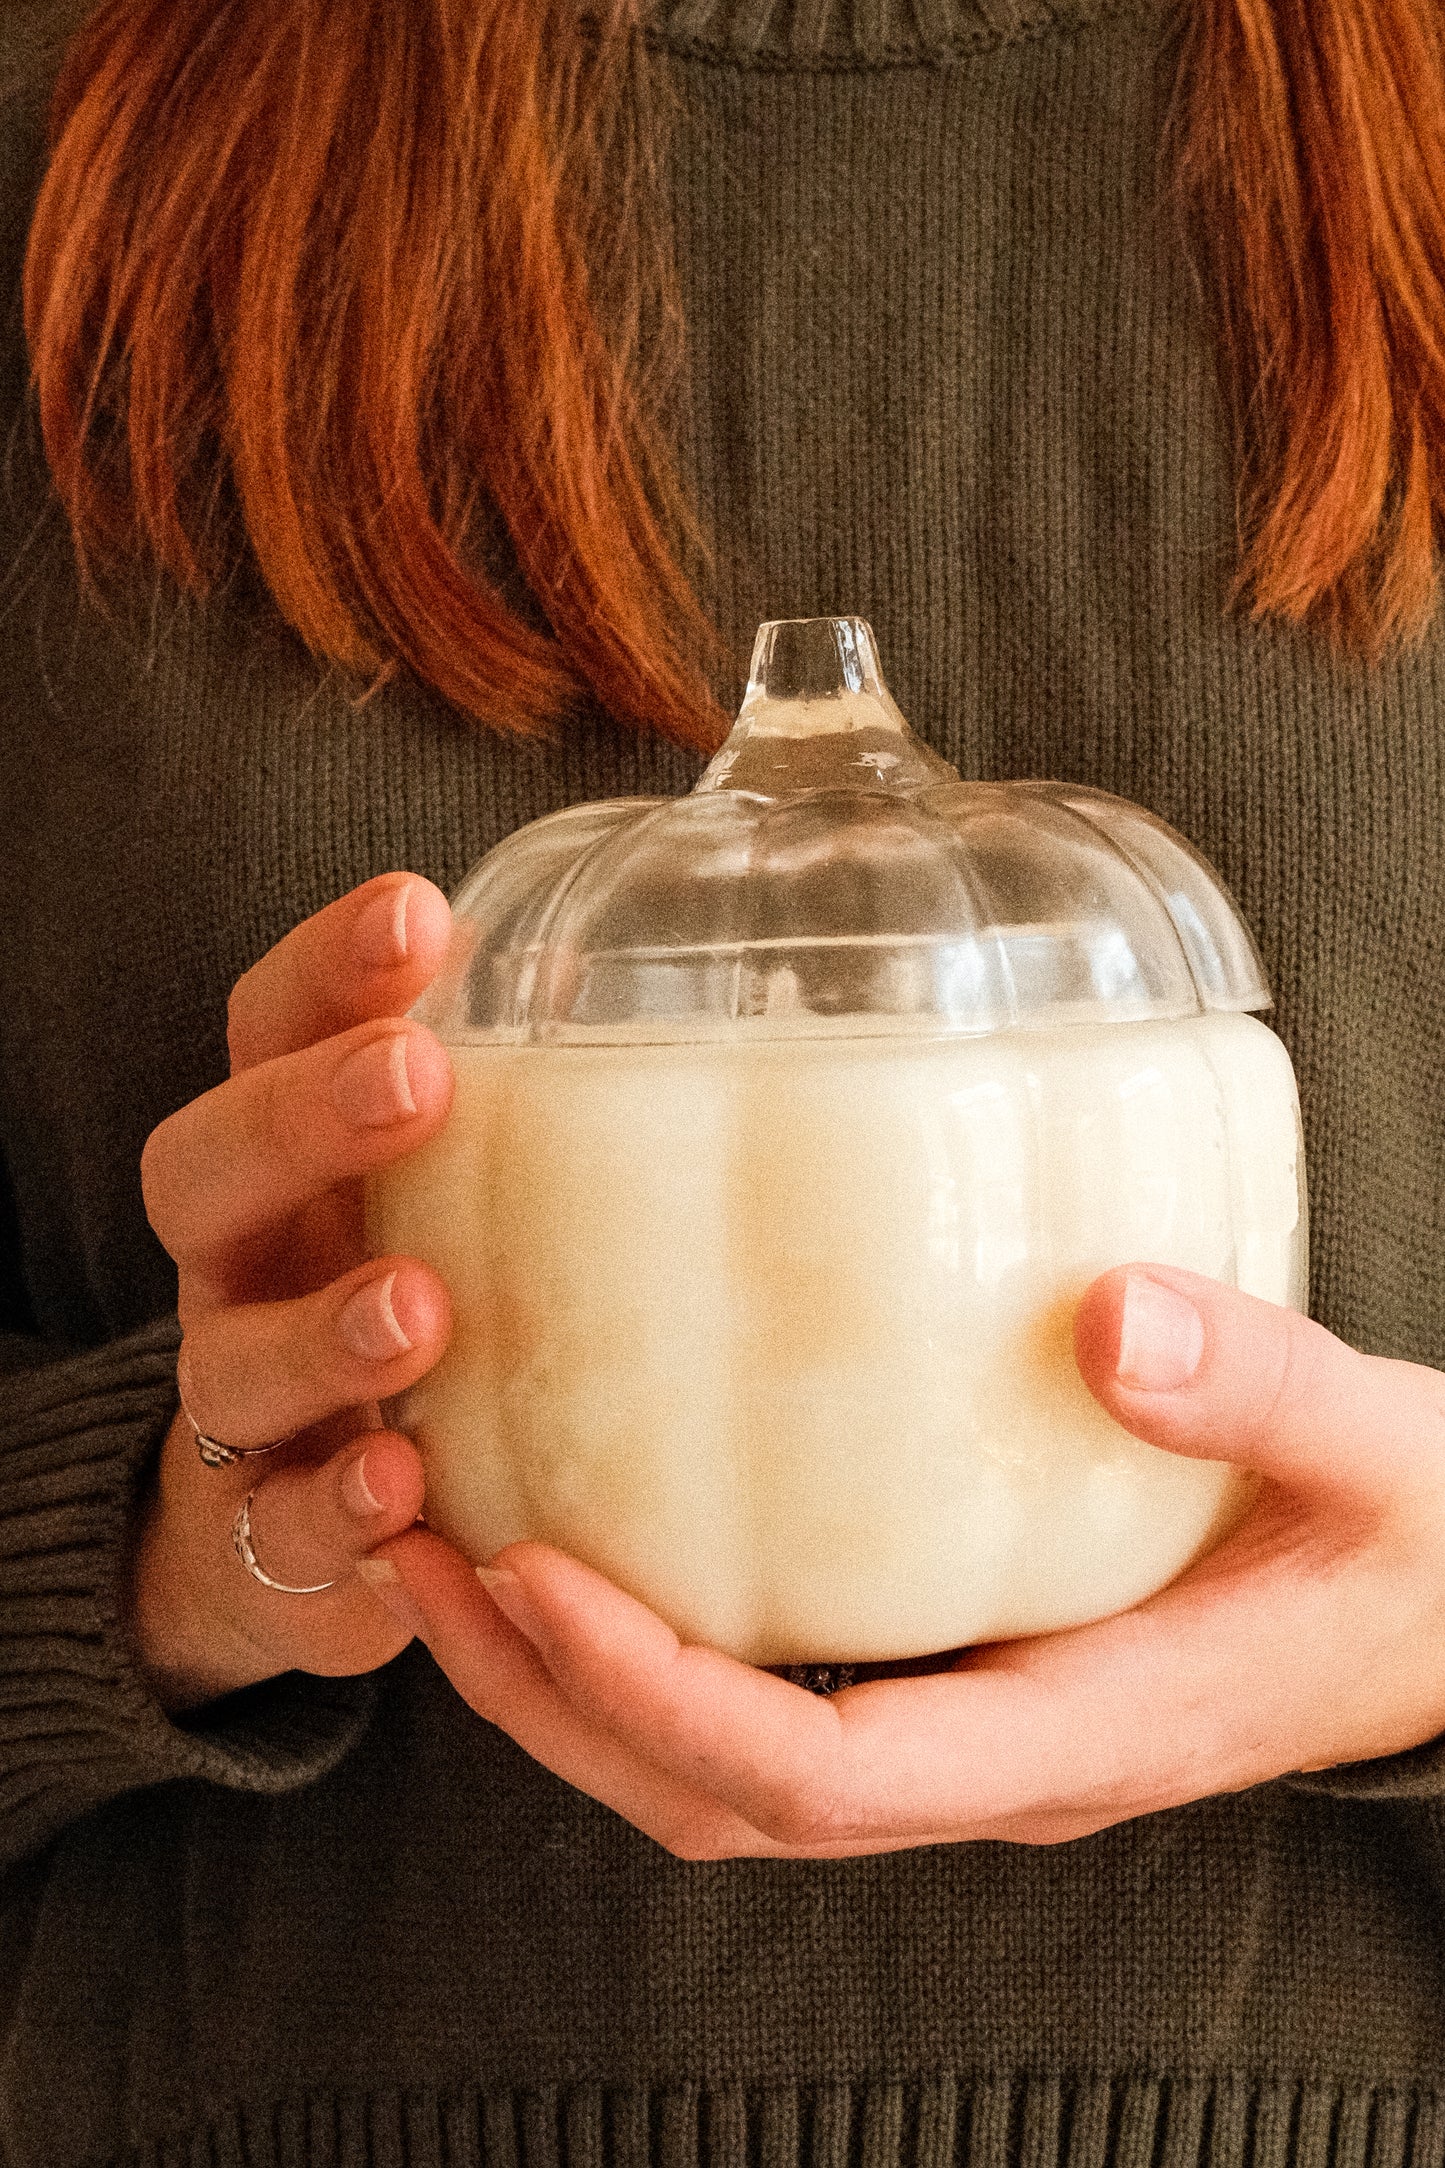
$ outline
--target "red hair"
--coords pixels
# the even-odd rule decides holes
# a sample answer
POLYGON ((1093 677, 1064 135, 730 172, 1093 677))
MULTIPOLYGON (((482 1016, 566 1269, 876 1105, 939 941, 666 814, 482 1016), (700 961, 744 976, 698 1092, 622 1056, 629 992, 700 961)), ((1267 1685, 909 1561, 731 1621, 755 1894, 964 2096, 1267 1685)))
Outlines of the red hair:
POLYGON ((615 92, 633 51, 624 0, 590 41, 577 29, 574 0, 230 1, 207 9, 170 0, 107 0, 70 42, 52 102, 52 153, 29 240, 24 303, 47 458, 85 566, 146 553, 192 592, 205 592, 236 545, 238 523, 281 613, 315 651, 368 676, 404 665, 468 713, 535 730, 587 687, 618 717, 700 743, 717 735, 698 661, 708 634, 675 545, 679 506, 647 407, 646 307, 659 301, 636 268, 651 145, 615 92), (545 622, 506 596, 508 550, 545 622))
MULTIPOLYGON (((661 257, 641 246, 653 174, 646 107, 617 94, 639 53, 630 0, 588 34, 573 0, 226 0, 205 9, 171 0, 106 0, 70 43, 52 106, 52 152, 30 236, 24 303, 47 457, 85 569, 143 555, 202 593, 245 542, 283 615, 316 652, 373 678, 403 666, 475 717, 534 731, 586 692, 619 718, 698 745, 715 742, 716 720, 702 671, 709 636, 683 560, 698 550, 667 461, 653 359, 668 349, 661 257), (530 601, 508 595, 512 565, 530 601)), ((1424 628, 1436 595, 1435 520, 1445 494, 1445 70, 1435 0, 1189 0, 1172 129, 1173 157, 1215 298, 1223 372, 1237 431, 1241 542, 1238 592, 1258 613, 1319 622, 1367 652, 1424 628)))
POLYGON ((1445 67, 1438 0, 1190 0, 1175 110, 1175 155, 1213 292, 1236 433, 1241 540, 1237 592, 1261 615, 1323 622, 1348 645, 1376 655, 1393 640, 1422 633, 1436 603, 1436 518, 1445 505, 1445 67))

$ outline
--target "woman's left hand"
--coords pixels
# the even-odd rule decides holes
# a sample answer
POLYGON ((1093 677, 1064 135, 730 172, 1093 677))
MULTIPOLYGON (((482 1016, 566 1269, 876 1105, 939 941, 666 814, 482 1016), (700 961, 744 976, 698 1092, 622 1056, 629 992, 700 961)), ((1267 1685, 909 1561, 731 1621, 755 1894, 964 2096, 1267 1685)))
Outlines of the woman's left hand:
POLYGON ((1168 1451, 1237 1463, 1265 1479, 1255 1502, 1225 1544, 1140 1608, 1086 1628, 964 1652, 943 1672, 863 1683, 824 1699, 708 1649, 683 1645, 655 1615, 578 1562, 539 1544, 513 1545, 481 1581, 446 1543, 418 1528, 382 1548, 396 1580, 373 1582, 420 1633, 465 1700, 547 1766, 686 1859, 750 1856, 837 1857, 978 1838, 1050 1844, 1197 1798, 1244 1789, 1287 1772, 1388 1755, 1445 1732, 1445 1373, 1361 1355, 1302 1317, 1180 1270, 1133 1266, 1096 1280, 1077 1313, 1076 1354, 1086 1383, 1127 1430, 1168 1451))

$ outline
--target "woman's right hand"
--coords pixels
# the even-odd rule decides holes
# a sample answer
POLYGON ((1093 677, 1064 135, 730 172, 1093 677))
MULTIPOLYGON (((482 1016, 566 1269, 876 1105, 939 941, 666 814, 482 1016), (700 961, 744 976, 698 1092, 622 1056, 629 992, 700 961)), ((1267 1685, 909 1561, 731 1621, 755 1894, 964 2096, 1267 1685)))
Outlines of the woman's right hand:
POLYGON ((295 1668, 334 1676, 371 1670, 396 1655, 409 1636, 354 1570, 360 1558, 413 1523, 422 1499, 421 1467, 411 1442, 382 1427, 378 1402, 412 1383, 436 1362, 451 1331, 447 1291, 429 1268, 404 1257, 365 1258, 361 1178, 417 1148, 445 1122, 454 1084, 441 1044, 403 1014, 440 968, 451 922, 441 891, 415 875, 382 875, 297 926, 238 982, 230 1002, 231 1078, 166 1119, 149 1137, 141 1163, 147 1215, 179 1269, 180 1387, 186 1409, 203 1431, 233 1447, 255 1447, 295 1433, 275 1454, 219 1468, 203 1465, 186 1411, 172 1422, 144 1510, 133 1562, 129 1621, 139 1656, 164 1704, 180 1710, 295 1668), (254 1553, 272 1577, 299 1586, 335 1581, 325 1594, 285 1595, 258 1584, 237 1560, 230 1533, 238 1508, 251 1490, 254 1553))

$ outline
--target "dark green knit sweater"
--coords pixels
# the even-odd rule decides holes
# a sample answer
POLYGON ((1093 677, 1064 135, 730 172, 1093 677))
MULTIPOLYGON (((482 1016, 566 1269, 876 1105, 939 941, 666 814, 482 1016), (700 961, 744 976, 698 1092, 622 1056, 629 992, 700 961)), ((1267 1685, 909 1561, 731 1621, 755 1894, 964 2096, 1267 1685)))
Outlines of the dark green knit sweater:
MULTIPOLYGON (((0 1931, 0 2157, 12 2168, 136 2161, 152 2168, 622 2168, 1110 2168, 1439 2168, 1445 2157, 1445 1771, 1435 1751, 1174 1811, 1055 1850, 976 1845, 834 1864, 682 1864, 541 1770, 462 1705, 417 1648, 369 1683, 280 1682, 174 1726, 148 1698, 118 1631, 117 1590, 134 1490, 173 1409, 174 1280, 142 1214, 136 1159, 152 1125, 224 1074, 224 1002, 233 979, 298 918, 382 868, 411 866, 447 885, 513 825, 573 798, 685 787, 690 763, 593 717, 555 752, 477 731, 422 693, 395 687, 358 711, 241 587, 213 608, 109 627, 78 603, 67 546, 21 428, 0 491, 0 1154, 12 1199, 0 1375, 0 1849, 11 1864, 0 1931)), ((1105 786, 1157 809, 1220 866, 1261 937, 1303 1089, 1312 1177, 1316 1313, 1358 1346, 1445 1365, 1445 779, 1445 644, 1376 670, 1336 662, 1312 637, 1225 621, 1232 496, 1206 324, 1156 183, 1168 16, 1146 0, 662 0, 652 43, 679 103, 666 200, 690 328, 692 378, 680 457, 719 549, 712 603, 740 661, 759 617, 849 610, 871 617, 904 711, 964 773, 1058 775, 1105 786)), ((12 302, 39 150, 33 97, 0 112, 1 400, 18 421, 25 376, 12 302)))

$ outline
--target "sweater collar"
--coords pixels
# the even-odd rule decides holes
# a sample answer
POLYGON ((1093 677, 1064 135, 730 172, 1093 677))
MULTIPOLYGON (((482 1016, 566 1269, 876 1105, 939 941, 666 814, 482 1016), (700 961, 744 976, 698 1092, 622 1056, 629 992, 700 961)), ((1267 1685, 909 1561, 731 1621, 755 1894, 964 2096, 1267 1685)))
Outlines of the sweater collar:
POLYGON ((1157 4, 1160 0, 648 0, 647 17, 650 42, 681 53, 766 66, 861 67, 956 57, 1091 24, 1157 4))

